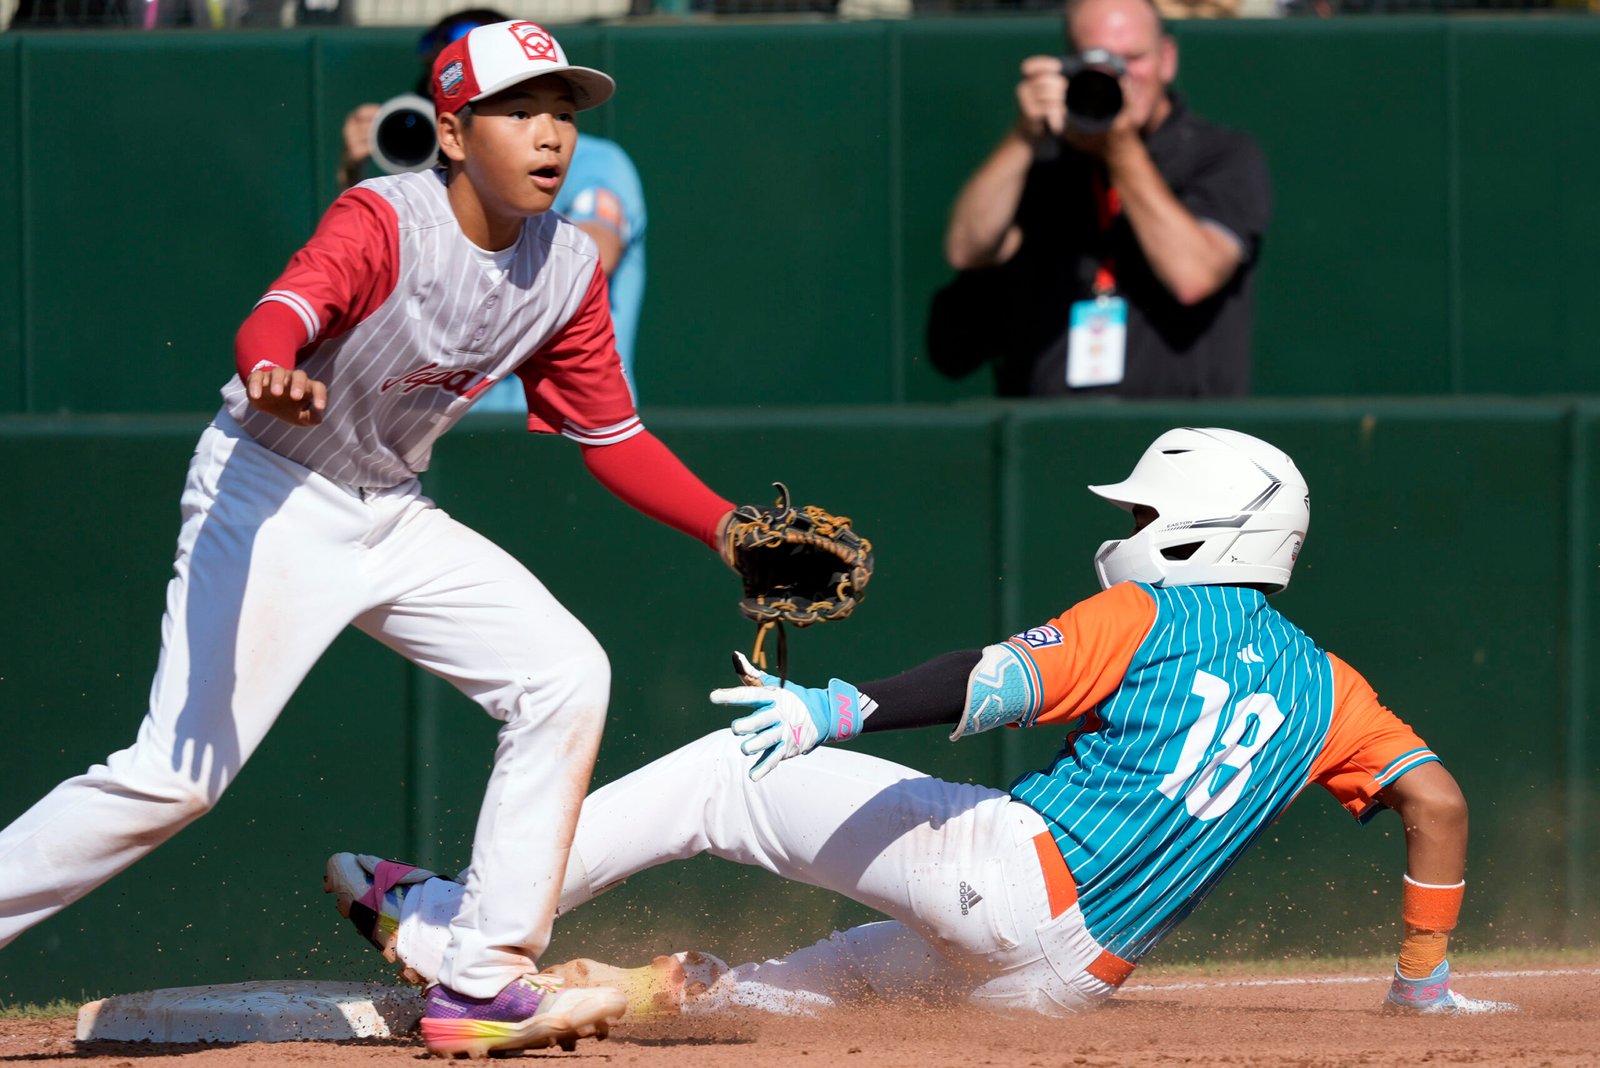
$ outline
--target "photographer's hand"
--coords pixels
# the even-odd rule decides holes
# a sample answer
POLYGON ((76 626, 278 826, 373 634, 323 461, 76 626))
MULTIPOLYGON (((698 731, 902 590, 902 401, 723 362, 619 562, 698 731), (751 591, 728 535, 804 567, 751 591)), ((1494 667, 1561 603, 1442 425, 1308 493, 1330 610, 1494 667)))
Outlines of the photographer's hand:
POLYGON ((342 152, 337 181, 341 192, 361 180, 370 156, 370 134, 372 123, 381 107, 377 103, 365 103, 355 108, 347 115, 342 127, 342 152))
POLYGON ((1059 57, 1039 55, 1030 57, 1024 61, 1021 68, 1022 78, 1017 87, 1018 116, 1015 131, 1029 143, 1037 143, 1048 136, 1059 136, 1066 124, 1065 96, 1067 84, 1059 57))

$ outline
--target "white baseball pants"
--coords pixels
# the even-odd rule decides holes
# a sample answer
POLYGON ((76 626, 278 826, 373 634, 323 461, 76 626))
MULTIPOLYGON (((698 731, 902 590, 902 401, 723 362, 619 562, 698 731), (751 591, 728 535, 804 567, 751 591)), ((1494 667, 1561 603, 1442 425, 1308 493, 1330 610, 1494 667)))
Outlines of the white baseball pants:
MULTIPOLYGON (((899 765, 853 751, 826 747, 784 762, 759 783, 752 783, 736 737, 724 729, 680 749, 594 792, 584 803, 561 896, 563 913, 644 868, 705 852, 846 895, 893 918, 846 931, 778 960, 736 966, 689 1009, 741 1006, 800 1013, 874 997, 928 1002, 965 1000, 988 1008, 1060 1015, 1088 1008, 1110 995, 1116 986, 1087 972, 1104 953, 1085 928, 1080 907, 1054 908, 1034 838, 1046 829, 1037 812, 993 788, 937 780, 899 765)), ((404 962, 431 976, 462 892, 458 885, 437 878, 411 890, 405 898, 397 948, 404 962)))
POLYGON ((256 444, 223 412, 201 437, 181 499, 182 523, 162 628, 162 649, 146 715, 133 745, 56 788, 0 833, 0 946, 106 881, 212 807, 249 758, 309 669, 349 622, 450 683, 502 723, 462 900, 439 971, 443 982, 469 996, 491 996, 533 965, 547 943, 567 853, 602 731, 611 680, 606 655, 586 629, 516 560, 433 505, 416 483, 370 492, 338 485, 256 444))

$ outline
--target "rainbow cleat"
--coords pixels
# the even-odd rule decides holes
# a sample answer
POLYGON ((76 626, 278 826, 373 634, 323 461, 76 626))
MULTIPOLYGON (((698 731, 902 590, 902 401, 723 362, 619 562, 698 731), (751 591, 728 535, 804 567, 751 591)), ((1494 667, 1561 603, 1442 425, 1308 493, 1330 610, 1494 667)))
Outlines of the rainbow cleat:
POLYGON ((437 1057, 479 1059, 496 1052, 556 1046, 571 1052, 579 1038, 592 1037, 602 1040, 627 1008, 627 997, 619 991, 602 988, 569 988, 556 976, 544 973, 518 978, 493 998, 481 999, 462 995, 441 984, 428 988, 421 1029, 428 1051, 437 1057))

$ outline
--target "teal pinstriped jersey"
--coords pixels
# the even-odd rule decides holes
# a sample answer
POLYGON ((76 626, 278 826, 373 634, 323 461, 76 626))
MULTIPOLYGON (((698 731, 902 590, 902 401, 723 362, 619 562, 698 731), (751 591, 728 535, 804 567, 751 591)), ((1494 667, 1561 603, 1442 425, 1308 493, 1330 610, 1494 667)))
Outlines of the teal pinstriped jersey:
POLYGON ((1327 736, 1333 713, 1333 669, 1326 654, 1252 589, 1199 586, 1145 589, 1155 600, 1156 616, 1117 689, 1094 709, 1048 769, 1023 775, 1012 785, 1011 795, 1044 815, 1076 881, 1087 928, 1105 949, 1136 962, 1200 903, 1222 875, 1303 788, 1327 736))

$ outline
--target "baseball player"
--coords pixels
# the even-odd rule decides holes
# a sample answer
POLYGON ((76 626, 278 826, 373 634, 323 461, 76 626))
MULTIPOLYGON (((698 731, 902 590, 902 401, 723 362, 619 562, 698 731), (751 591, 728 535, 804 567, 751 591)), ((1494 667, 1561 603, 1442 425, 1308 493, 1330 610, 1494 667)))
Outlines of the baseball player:
POLYGON ((433 445, 496 381, 518 379, 527 402, 529 430, 571 438, 595 478, 640 511, 713 546, 732 505, 703 484, 639 423, 614 346, 606 282, 593 241, 549 209, 566 176, 577 135, 574 114, 612 96, 610 76, 568 63, 559 43, 537 24, 516 20, 478 27, 445 49, 434 64, 433 91, 445 168, 366 181, 341 196, 237 332, 237 374, 222 390, 224 405, 201 436, 182 496, 182 523, 149 709, 133 745, 60 785, 0 833, 0 946, 103 883, 216 804, 314 662, 348 623, 450 682, 503 724, 467 875, 421 1029, 432 1052, 481 1054, 602 1034, 625 1006, 614 991, 569 989, 537 971, 607 709, 610 665, 598 643, 518 560, 432 505, 418 487, 433 445))
MULTIPOLYGON (((585 801, 559 902, 568 910, 645 867, 706 852, 844 894, 893 918, 840 933, 782 959, 730 968, 696 954, 680 954, 628 972, 577 961, 576 973, 629 992, 635 1009, 753 1007, 799 1013, 866 997, 957 1001, 1055 1016, 1090 1007, 1110 996, 1148 953, 1211 892, 1228 868, 1308 784, 1320 785, 1361 822, 1390 807, 1402 819, 1408 856, 1400 896, 1405 935, 1385 1005, 1400 1012, 1467 1013, 1510 1008, 1452 992, 1446 953, 1463 898, 1468 809, 1455 781, 1424 742, 1380 702, 1363 677, 1268 606, 1266 596, 1286 587, 1309 524, 1309 490, 1290 457, 1259 439, 1224 429, 1175 429, 1157 438, 1125 481, 1090 490, 1133 514, 1134 532, 1100 547, 1093 563, 1104 590, 1045 623, 981 649, 953 652, 893 677, 856 685, 836 678, 815 689, 777 681, 738 661, 748 685, 713 691, 711 701, 744 712, 731 725, 596 791, 585 801), (952 741, 1002 726, 1067 730, 1059 756, 1004 789, 941 781, 869 755, 816 747, 867 732, 924 726, 951 730, 952 741)), ((421 977, 434 975, 467 888, 400 864, 341 853, 330 859, 328 886, 371 939, 421 977)))

